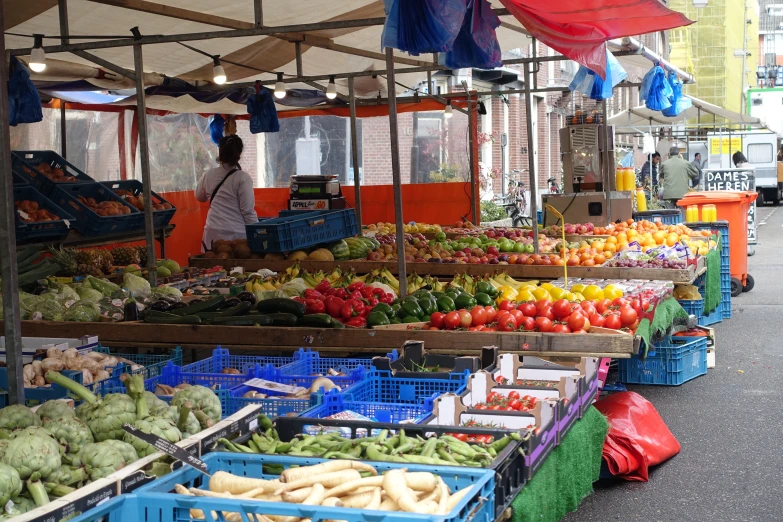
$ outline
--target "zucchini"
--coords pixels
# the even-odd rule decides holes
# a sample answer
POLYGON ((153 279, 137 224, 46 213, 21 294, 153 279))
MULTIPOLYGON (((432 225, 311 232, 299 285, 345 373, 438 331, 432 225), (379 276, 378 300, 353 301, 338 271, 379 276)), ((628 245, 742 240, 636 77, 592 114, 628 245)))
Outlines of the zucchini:
POLYGON ((297 318, 296 326, 312 327, 321 328, 333 328, 332 324, 333 320, 328 314, 312 314, 297 318))
POLYGON ((232 307, 224 309, 219 312, 217 317, 229 317, 245 315, 250 311, 254 304, 247 302, 241 302, 241 303, 232 307))
POLYGON ((21 271, 27 266, 32 265, 33 261, 37 260, 41 256, 42 252, 40 246, 41 245, 30 245, 17 252, 17 268, 21 271))
POLYGON ((279 313, 286 313, 295 315, 300 318, 304 316, 306 309, 304 304, 292 299, 284 298, 272 298, 259 301, 257 305, 257 311, 262 314, 279 313))
POLYGON ((187 315, 193 315, 202 312, 209 312, 216 311, 225 300, 225 296, 218 296, 213 298, 207 299, 199 303, 193 304, 184 308, 180 308, 172 312, 173 313, 180 316, 187 315))
POLYGON ((236 317, 223 317, 212 319, 211 325, 230 326, 271 326, 273 322, 268 315, 248 315, 236 317))
POLYGON ((40 279, 45 279, 56 274, 60 269, 59 265, 51 264, 47 262, 45 263, 42 261, 36 268, 25 273, 18 278, 18 287, 24 287, 33 284, 40 279))
POLYGON ((285 313, 273 313, 268 315, 272 320, 272 326, 289 327, 293 327, 298 325, 298 319, 296 315, 285 313))
POLYGON ((341 322, 336 319, 330 317, 331 321, 331 328, 336 329, 345 329, 345 325, 341 322))
POLYGON ((201 321, 210 321, 213 319, 223 316, 223 312, 198 312, 200 313, 192 314, 197 316, 203 320, 201 321))
POLYGON ((145 323, 165 324, 184 324, 197 325, 202 324, 201 319, 196 315, 182 316, 171 314, 162 315, 160 313, 150 315, 150 314, 145 315, 144 320, 145 323))

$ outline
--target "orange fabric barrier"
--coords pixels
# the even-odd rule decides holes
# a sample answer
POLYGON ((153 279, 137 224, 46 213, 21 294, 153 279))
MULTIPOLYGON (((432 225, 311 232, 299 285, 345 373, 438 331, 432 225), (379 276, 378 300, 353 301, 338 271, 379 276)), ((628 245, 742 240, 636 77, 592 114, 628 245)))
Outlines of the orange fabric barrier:
MULTIPOLYGON (((403 205, 403 218, 405 222, 414 221, 428 223, 450 224, 460 220, 470 212, 469 185, 465 183, 439 183, 402 185, 403 205)), ((177 211, 172 221, 177 227, 167 241, 167 257, 174 259, 184 265, 190 255, 201 252, 201 240, 209 204, 196 201, 192 191, 162 193, 163 197, 176 207, 177 211)), ((393 187, 389 185, 363 186, 361 192, 364 224, 394 221, 394 206, 393 187)), ((288 188, 255 189, 256 211, 260 217, 268 217, 277 216, 279 211, 287 208, 289 193, 288 188)), ((354 192, 352 187, 343 187, 346 201, 354 207, 354 192)))

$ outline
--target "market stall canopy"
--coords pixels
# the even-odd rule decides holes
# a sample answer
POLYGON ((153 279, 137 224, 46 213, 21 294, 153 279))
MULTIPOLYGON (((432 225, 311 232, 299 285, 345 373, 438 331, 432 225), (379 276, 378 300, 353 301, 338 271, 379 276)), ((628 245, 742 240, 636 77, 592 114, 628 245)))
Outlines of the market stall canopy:
POLYGON ((692 100, 692 106, 675 117, 664 116, 661 112, 649 109, 643 105, 622 111, 609 119, 609 123, 616 126, 617 132, 633 130, 637 127, 644 127, 682 123, 688 120, 695 120, 701 115, 703 121, 711 123, 714 116, 725 121, 720 123, 739 123, 752 125, 760 124, 760 119, 731 111, 691 96, 684 96, 692 100))

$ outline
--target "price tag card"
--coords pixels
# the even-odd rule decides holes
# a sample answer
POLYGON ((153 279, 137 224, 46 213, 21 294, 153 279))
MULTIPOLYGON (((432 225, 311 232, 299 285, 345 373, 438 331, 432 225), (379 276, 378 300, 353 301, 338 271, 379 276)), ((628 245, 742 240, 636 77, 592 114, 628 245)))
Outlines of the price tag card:
POLYGON ((291 386, 278 383, 258 378, 255 378, 244 382, 244 385, 259 389, 273 391, 285 394, 297 394, 306 390, 303 387, 291 386))
POLYGON ((137 428, 126 423, 123 427, 125 431, 139 438, 155 447, 159 451, 164 453, 196 469, 202 473, 209 475, 206 464, 187 450, 179 447, 172 443, 153 434, 145 433, 137 428))

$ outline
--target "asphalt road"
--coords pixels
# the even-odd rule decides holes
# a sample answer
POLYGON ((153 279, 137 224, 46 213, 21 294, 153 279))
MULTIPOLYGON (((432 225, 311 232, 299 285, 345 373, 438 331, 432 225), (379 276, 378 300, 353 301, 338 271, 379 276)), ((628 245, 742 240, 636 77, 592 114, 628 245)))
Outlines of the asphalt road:
POLYGON ((680 454, 652 470, 649 482, 601 481, 596 484, 594 494, 585 499, 579 509, 564 518, 563 522, 652 521, 725 522, 770 522, 783 520, 783 437, 781 427, 783 416, 783 273, 783 210, 762 206, 758 209, 759 239, 755 255, 749 258, 749 273, 755 278, 755 288, 732 301, 733 317, 715 325, 717 366, 706 375, 677 387, 629 386, 652 402, 682 446, 680 454))

